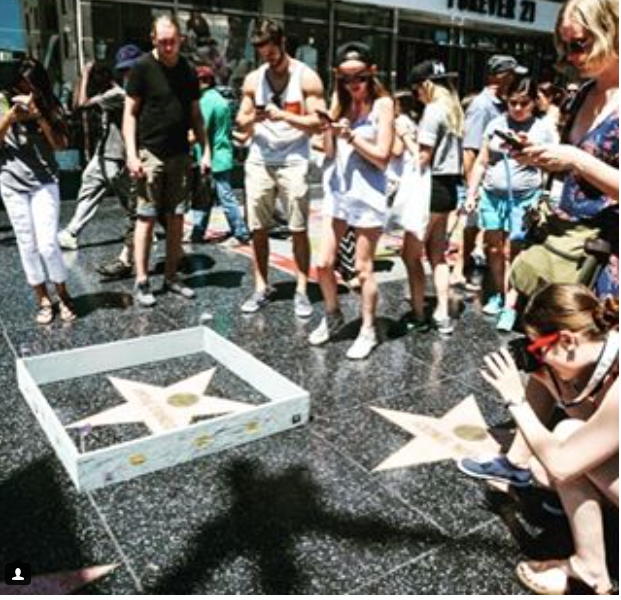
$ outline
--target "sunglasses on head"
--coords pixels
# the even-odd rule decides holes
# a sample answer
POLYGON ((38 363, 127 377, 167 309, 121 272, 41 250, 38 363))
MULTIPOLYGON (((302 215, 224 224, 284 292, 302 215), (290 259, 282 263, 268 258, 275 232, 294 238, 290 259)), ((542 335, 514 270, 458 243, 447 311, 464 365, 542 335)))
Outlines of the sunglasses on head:
POLYGON ((532 102, 532 100, 530 99, 527 99, 523 100, 510 100, 508 101, 508 105, 513 108, 525 108, 529 106, 532 102))
POLYGON ((591 40, 587 38, 577 39, 566 42, 564 44, 567 54, 580 54, 585 52, 590 44, 591 40))
POLYGON ((357 84, 366 83, 370 78, 370 74, 357 74, 353 75, 339 75, 338 78, 344 85, 357 84))

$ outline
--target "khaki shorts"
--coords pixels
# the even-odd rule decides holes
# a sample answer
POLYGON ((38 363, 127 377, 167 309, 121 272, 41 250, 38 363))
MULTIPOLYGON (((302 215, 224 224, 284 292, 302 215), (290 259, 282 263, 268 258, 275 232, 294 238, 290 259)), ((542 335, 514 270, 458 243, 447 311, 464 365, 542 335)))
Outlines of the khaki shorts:
POLYGON ((184 215, 188 200, 190 187, 190 176, 191 162, 189 156, 179 155, 163 159, 159 158, 146 149, 140 149, 139 154, 146 176, 137 181, 137 215, 143 217, 155 217, 162 214, 184 215))
POLYGON ((274 225, 273 217, 277 199, 281 200, 285 206, 289 229, 294 232, 306 231, 308 226, 309 204, 308 163, 297 164, 290 166, 274 166, 245 163, 245 178, 248 219, 248 226, 251 231, 270 228, 274 225))

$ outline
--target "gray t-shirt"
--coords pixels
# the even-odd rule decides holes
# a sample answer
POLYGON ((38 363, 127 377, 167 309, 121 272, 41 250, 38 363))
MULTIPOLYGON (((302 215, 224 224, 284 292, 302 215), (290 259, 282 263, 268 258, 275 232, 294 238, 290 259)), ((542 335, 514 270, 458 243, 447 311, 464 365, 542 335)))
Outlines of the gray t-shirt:
POLYGON ((124 89, 119 86, 115 86, 102 94, 89 99, 91 104, 98 106, 102 109, 102 127, 103 135, 97 146, 96 153, 101 155, 108 159, 117 160, 125 160, 125 150, 124 141, 122 135, 122 121, 124 105, 126 94, 124 89))
POLYGON ((536 144, 555 144, 555 133, 549 121, 538 118, 532 118, 524 122, 518 122, 511 119, 506 113, 490 121, 484 133, 484 138, 488 145, 489 153, 489 161, 483 181, 483 186, 486 191, 499 196, 506 197, 510 186, 514 196, 522 196, 533 192, 542 186, 542 173, 540 169, 532 166, 522 165, 510 157, 502 147, 504 143, 500 137, 494 135, 495 130, 505 131, 522 132, 526 134, 529 140, 536 144))
POLYGON ((501 115, 505 111, 504 102, 495 95, 489 88, 485 88, 482 92, 475 97, 466 111, 464 129, 463 148, 479 151, 481 147, 485 130, 491 120, 501 115))
MULTIPOLYGON (((0 145, 0 186, 19 193, 28 193, 36 191, 44 185, 58 182, 58 168, 52 148, 35 121, 26 123, 16 123, 10 127, 0 145)), ((9 100, 0 94, 0 117, 9 111, 9 100)))
POLYGON ((448 130, 448 117, 443 106, 436 102, 426 105, 418 130, 418 141, 420 145, 428 146, 434 149, 432 164, 432 175, 461 175, 463 166, 462 155, 462 139, 448 130))

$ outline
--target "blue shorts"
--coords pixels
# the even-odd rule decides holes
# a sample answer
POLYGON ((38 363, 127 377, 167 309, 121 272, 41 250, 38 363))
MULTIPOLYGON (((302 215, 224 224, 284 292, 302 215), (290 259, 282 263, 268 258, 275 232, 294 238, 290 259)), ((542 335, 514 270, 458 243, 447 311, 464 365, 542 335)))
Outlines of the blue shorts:
POLYGON ((523 226, 523 218, 527 209, 538 201, 542 191, 538 189, 531 193, 513 198, 512 203, 508 198, 494 195, 480 187, 479 215, 480 225, 483 230, 504 231, 509 234, 509 239, 513 241, 523 241, 525 234, 523 226))

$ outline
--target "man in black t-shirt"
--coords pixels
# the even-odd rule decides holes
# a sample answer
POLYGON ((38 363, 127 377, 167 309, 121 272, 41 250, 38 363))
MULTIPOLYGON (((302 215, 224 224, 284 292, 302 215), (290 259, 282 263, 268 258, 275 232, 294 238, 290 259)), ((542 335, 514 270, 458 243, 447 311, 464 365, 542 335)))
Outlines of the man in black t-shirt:
POLYGON ((159 215, 163 215, 167 223, 165 278, 164 289, 187 298, 194 298, 195 292, 177 281, 177 266, 180 255, 183 229, 183 217, 189 193, 190 162, 188 136, 189 129, 193 129, 196 139, 203 148, 202 171, 210 170, 210 153, 205 138, 205 132, 199 105, 200 92, 196 74, 187 61, 180 55, 181 39, 179 24, 172 16, 164 15, 154 19, 151 36, 154 49, 139 59, 133 68, 127 85, 123 127, 123 135, 126 143, 128 172, 137 180, 137 219, 135 235, 135 255, 136 275, 135 298, 138 304, 148 307, 155 305, 155 299, 150 289, 148 278, 148 265, 155 219, 159 215))

